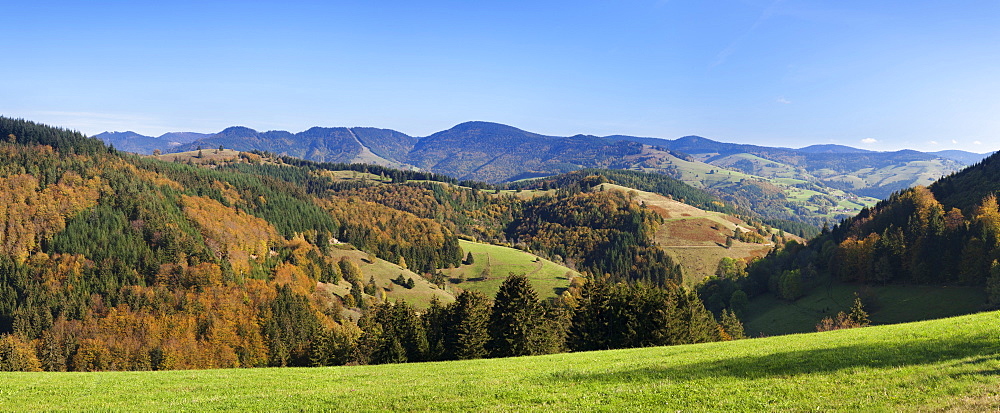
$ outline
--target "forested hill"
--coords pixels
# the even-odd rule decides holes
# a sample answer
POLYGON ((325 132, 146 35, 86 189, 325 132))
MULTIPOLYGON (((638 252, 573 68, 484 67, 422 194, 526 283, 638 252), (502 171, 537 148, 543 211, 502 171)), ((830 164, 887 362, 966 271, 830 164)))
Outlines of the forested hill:
MULTIPOLYGON (((664 219, 626 193, 571 186, 554 190, 503 190, 483 184, 460 186, 451 177, 366 164, 318 163, 263 154, 206 149, 167 161, 123 153, 78 133, 0 117, 0 277, 0 370, 126 370, 377 363, 538 354, 574 350, 688 343, 740 338, 743 329, 732 312, 709 313, 696 294, 680 286, 684 271, 653 239, 664 219), (458 237, 516 247, 573 268, 559 281, 558 297, 541 301, 528 280, 535 273, 511 274, 492 298, 445 276, 441 270, 472 265, 472 252, 463 250, 458 237)), ((504 264, 487 255, 486 266, 504 264)))
POLYGON ((454 176, 491 182, 498 182, 571 171, 585 167, 619 169, 626 168, 631 164, 627 157, 641 154, 642 144, 617 141, 589 136, 558 137, 535 134, 505 125, 486 122, 467 122, 421 139, 408 156, 408 162, 425 169, 437 171, 454 176))
MULTIPOLYGON (((787 302, 787 311, 757 308, 759 312, 770 312, 769 322, 778 323, 783 316, 795 317, 798 299, 819 300, 839 285, 860 292, 867 305, 877 309, 883 306, 872 286, 887 291, 898 287, 901 291, 913 286, 961 286, 971 293, 967 299, 987 300, 971 304, 973 308, 1000 308, 1000 204, 997 199, 1000 156, 995 154, 979 163, 938 181, 929 188, 920 186, 904 190, 844 221, 810 241, 808 246, 794 245, 734 272, 730 277, 714 280, 700 288, 710 308, 726 307, 725 301, 738 290, 750 298, 769 293, 787 302)), ((900 315, 910 314, 916 319, 936 314, 936 308, 911 308, 901 293, 889 293, 899 305, 885 310, 900 315)), ((941 312, 950 306, 942 303, 941 312)))
POLYGON ((930 188, 934 195, 946 205, 968 210, 981 201, 984 196, 1000 191, 1000 154, 995 154, 986 158, 974 165, 961 171, 943 178, 934 183, 930 188))

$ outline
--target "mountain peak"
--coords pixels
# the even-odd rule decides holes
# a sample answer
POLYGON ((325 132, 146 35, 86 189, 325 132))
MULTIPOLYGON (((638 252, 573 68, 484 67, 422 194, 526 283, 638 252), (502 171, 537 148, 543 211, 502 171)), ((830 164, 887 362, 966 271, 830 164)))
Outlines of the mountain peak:
POLYGON ((710 139, 699 136, 693 135, 689 135, 676 139, 675 142, 682 143, 718 143, 710 139))
POLYGON ((218 134, 221 135, 255 135, 259 133, 259 132, 253 129, 247 127, 239 126, 233 126, 225 129, 218 134))
POLYGON ((132 131, 115 131, 111 132, 103 132, 93 136, 96 137, 103 137, 101 136, 108 137, 122 138, 137 137, 145 137, 145 136, 132 131))
POLYGON ((817 144, 808 146, 798 149, 798 151, 809 153, 869 153, 873 151, 843 145, 833 144, 817 144))
POLYGON ((479 131, 483 133, 496 134, 507 134, 512 133, 536 135, 515 127, 499 123, 484 121, 471 121, 460 123, 444 132, 456 132, 479 131))

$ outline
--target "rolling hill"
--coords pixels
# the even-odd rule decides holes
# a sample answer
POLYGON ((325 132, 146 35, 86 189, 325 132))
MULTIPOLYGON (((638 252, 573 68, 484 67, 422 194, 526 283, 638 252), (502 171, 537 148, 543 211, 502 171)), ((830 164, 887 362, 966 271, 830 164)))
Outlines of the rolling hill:
POLYGON ((157 137, 144 136, 134 132, 104 132, 93 136, 120 150, 130 152, 144 154, 152 154, 154 150, 158 150, 162 152, 172 151, 184 144, 210 136, 211 134, 198 133, 192 132, 170 132, 157 137))
POLYGON ((656 146, 687 154, 701 162, 767 178, 789 178, 816 183, 853 192, 858 195, 884 198, 893 192, 916 185, 926 185, 971 163, 966 161, 987 156, 958 151, 941 153, 926 153, 909 150, 890 152, 875 152, 837 145, 814 145, 800 149, 780 148, 720 142, 696 136, 688 136, 671 141, 662 139, 656 146))
MULTIPOLYGON (((774 248, 775 244, 771 237, 778 234, 778 230, 752 225, 735 216, 713 211, 706 211, 654 193, 636 190, 613 184, 600 184, 601 190, 614 190, 628 193, 645 206, 664 217, 664 222, 655 233, 654 238, 660 246, 679 262, 684 269, 684 282, 692 286, 707 278, 715 275, 720 261, 725 258, 749 261, 764 256, 774 248), (757 242, 747 242, 737 239, 730 240, 737 232, 747 234, 756 234, 760 237, 743 237, 748 241, 752 239, 757 242)), ((789 236, 788 239, 802 240, 801 238, 789 236)))

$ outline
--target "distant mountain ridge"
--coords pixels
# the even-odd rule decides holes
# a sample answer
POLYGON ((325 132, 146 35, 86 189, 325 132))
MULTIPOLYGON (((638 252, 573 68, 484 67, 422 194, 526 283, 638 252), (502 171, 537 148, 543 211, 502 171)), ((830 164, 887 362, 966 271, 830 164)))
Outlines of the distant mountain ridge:
POLYGON ((834 144, 817 144, 799 148, 798 151, 810 153, 869 153, 874 151, 834 144))
MULTIPOLYGON (((914 185, 925 185, 982 159, 987 155, 961 151, 921 152, 910 150, 879 152, 833 144, 813 145, 798 149, 721 142, 697 136, 686 136, 674 140, 620 135, 605 136, 579 135, 566 137, 542 135, 499 123, 472 121, 423 137, 414 137, 395 130, 365 127, 314 127, 301 132, 273 131, 260 132, 246 127, 231 127, 215 134, 174 133, 155 138, 128 132, 106 132, 95 136, 122 150, 147 154, 156 149, 166 153, 220 147, 246 151, 260 150, 322 162, 369 163, 408 169, 418 168, 465 179, 500 182, 557 174, 585 168, 629 169, 659 171, 677 176, 683 175, 677 170, 695 162, 766 179, 791 179, 812 182, 866 196, 885 198, 891 193, 914 185)), ((693 173, 688 181, 706 179, 701 173, 693 173)), ((711 183, 704 181, 702 187, 710 187, 711 183)))
POLYGON ((150 154, 155 150, 159 150, 163 152, 171 151, 172 148, 200 139, 212 136, 212 134, 199 133, 193 132, 169 132, 157 137, 146 136, 131 131, 121 132, 104 132, 93 137, 114 146, 116 149, 131 152, 145 154, 150 154))

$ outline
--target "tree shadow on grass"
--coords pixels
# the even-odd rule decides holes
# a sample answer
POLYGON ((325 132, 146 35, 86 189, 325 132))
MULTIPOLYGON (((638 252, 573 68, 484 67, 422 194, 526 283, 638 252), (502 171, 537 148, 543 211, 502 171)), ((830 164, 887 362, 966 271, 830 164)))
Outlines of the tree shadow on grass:
POLYGON ((578 383, 585 382, 603 383, 657 381, 661 380, 684 381, 724 376, 747 379, 782 377, 829 372, 854 368, 886 368, 935 363, 980 356, 974 360, 963 362, 983 365, 981 374, 997 374, 985 362, 1000 359, 1000 342, 994 334, 941 340, 933 339, 902 343, 898 345, 849 345, 832 348, 779 352, 767 355, 735 357, 712 361, 657 367, 647 367, 611 372, 580 372, 564 371, 552 373, 545 379, 578 383))

